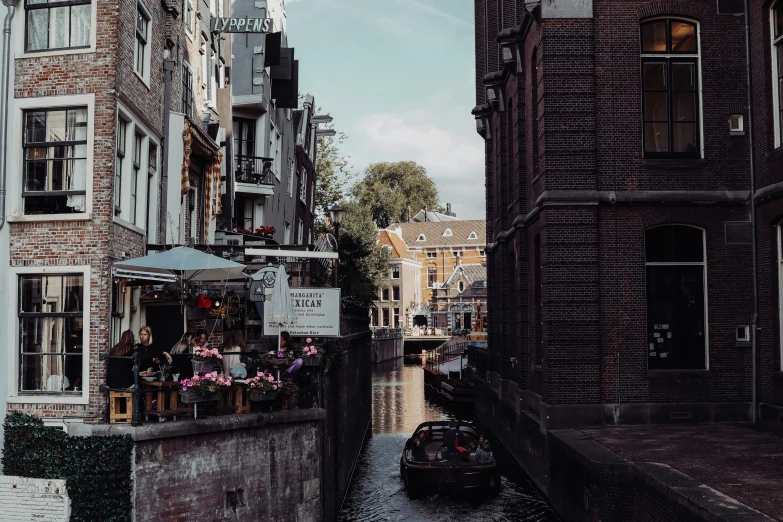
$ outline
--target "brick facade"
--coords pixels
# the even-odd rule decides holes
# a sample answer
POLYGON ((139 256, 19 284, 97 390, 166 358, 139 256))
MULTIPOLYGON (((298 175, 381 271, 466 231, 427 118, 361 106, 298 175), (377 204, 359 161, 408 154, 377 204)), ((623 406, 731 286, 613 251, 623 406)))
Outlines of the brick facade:
POLYGON ((649 422, 682 411, 692 418, 747 419, 751 408, 751 351, 735 341, 736 326, 750 324, 753 312, 750 241, 727 241, 726 222, 749 222, 749 136, 729 134, 728 120, 731 113, 747 116, 745 58, 743 17, 718 13, 715 3, 678 1, 626 2, 596 0, 575 15, 563 18, 558 10, 574 8, 564 0, 525 7, 509 0, 476 0, 477 119, 485 115, 489 318, 489 377, 518 389, 524 408, 549 427, 599 422, 649 422), (706 274, 708 361, 702 371, 649 370, 645 230, 668 224, 703 228, 706 247, 706 274), (652 17, 670 17, 699 23, 703 157, 698 159, 649 159, 643 153, 640 23, 652 17), (523 59, 504 64, 499 40, 508 42, 523 59), (486 96, 493 89, 500 104, 486 96))

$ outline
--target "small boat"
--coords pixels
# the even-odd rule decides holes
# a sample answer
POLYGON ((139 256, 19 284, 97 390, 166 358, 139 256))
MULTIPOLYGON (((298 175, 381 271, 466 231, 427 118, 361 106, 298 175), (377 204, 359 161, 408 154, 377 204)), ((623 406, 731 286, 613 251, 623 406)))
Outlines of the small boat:
POLYGON ((500 474, 495 460, 491 453, 488 461, 476 462, 476 456, 479 436, 473 426, 462 421, 456 427, 466 436, 465 451, 448 451, 443 442, 444 435, 449 429, 448 421, 423 422, 406 442, 400 461, 400 473, 408 493, 413 496, 438 493, 454 495, 464 490, 483 488, 496 493, 500 490, 500 474), (422 456, 415 459, 413 449, 415 441, 420 438, 425 442, 426 461, 422 456))

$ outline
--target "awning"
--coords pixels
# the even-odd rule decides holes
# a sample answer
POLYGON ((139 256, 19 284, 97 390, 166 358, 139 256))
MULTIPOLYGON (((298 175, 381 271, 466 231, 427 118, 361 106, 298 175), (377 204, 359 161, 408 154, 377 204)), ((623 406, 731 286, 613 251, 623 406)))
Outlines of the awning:
POLYGON ((171 282, 178 281, 219 281, 243 278, 244 265, 187 247, 177 247, 170 250, 160 253, 115 263, 113 267, 114 275, 120 277, 128 277, 120 274, 138 274, 131 277, 152 279, 171 282))

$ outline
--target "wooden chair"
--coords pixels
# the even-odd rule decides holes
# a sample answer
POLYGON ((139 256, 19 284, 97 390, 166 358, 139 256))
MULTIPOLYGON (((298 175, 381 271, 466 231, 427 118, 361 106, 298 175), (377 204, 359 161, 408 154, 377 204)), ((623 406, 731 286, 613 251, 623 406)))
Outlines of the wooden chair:
POLYGON ((130 392, 125 392, 109 391, 110 415, 110 424, 128 424, 132 422, 133 410, 133 394, 130 392))

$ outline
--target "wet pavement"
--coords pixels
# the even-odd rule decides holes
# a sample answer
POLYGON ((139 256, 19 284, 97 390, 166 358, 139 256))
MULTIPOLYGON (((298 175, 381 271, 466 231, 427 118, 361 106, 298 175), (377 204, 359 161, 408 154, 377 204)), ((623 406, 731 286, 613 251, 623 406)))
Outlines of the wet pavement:
POLYGON ((458 520, 547 522, 558 520, 540 494, 517 468, 504 461, 499 451, 495 451, 503 475, 501 492, 496 495, 486 492, 472 491, 455 499, 441 495, 412 499, 408 497, 399 474, 399 459, 404 443, 422 421, 449 419, 452 415, 439 406, 426 400, 424 396, 424 372, 419 365, 404 365, 401 359, 390 364, 376 365, 373 376, 373 426, 372 435, 365 444, 339 517, 340 521, 454 521, 458 520))

